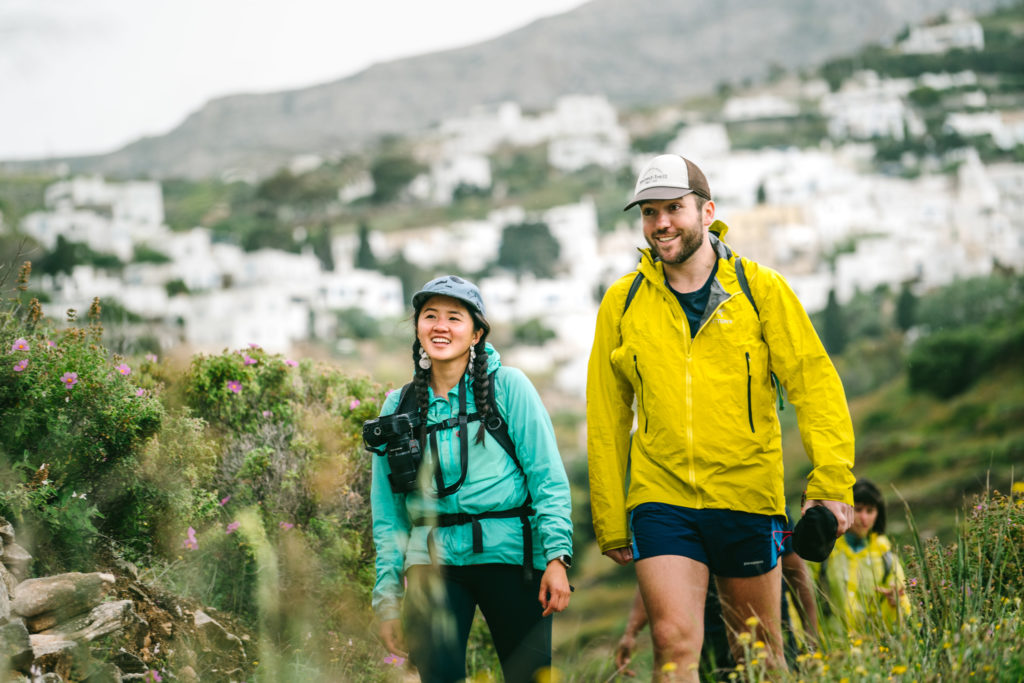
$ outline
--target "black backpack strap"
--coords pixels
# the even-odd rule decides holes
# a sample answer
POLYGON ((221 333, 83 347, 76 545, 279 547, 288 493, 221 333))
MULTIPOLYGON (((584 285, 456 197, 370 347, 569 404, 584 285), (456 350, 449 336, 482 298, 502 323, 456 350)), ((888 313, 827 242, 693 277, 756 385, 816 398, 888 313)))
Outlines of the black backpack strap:
MULTIPOLYGON (((754 299, 745 271, 743 260, 742 256, 736 255, 734 262, 737 279, 740 288, 750 303, 760 322, 760 315, 758 307, 754 299)), ((771 380, 778 393, 778 400, 779 410, 784 410, 785 391, 775 372, 770 372, 771 380)))
POLYGON ((644 278, 643 273, 638 271, 631 285, 624 303, 622 314, 624 315, 628 309, 644 278))
POLYGON ((742 257, 737 255, 734 262, 737 279, 740 287, 754 309, 760 320, 759 310, 754 299, 746 276, 742 257))
POLYGON ((492 390, 488 392, 489 414, 484 426, 491 435, 506 451, 525 477, 525 472, 517 456, 515 445, 508 431, 508 425, 497 405, 496 394, 494 390, 496 377, 498 371, 497 369, 490 374, 490 385, 492 390))

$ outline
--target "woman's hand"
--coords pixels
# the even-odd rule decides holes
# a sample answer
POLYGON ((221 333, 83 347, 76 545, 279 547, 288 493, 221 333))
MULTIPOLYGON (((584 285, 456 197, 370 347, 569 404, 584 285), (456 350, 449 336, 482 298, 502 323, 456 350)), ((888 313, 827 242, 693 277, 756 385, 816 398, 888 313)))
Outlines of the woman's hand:
POLYGON ((877 587, 876 590, 885 596, 891 607, 897 607, 900 599, 905 593, 905 589, 901 586, 896 586, 894 585, 888 588, 882 587, 877 587))
POLYGON ((399 619, 389 619, 381 622, 379 626, 379 634, 385 646, 391 654, 407 657, 407 653, 401 626, 399 619))
POLYGON ((571 590, 566 573, 566 568, 558 559, 548 561, 547 567, 542 577, 538 599, 544 610, 541 617, 546 617, 552 613, 563 611, 569 604, 571 590))

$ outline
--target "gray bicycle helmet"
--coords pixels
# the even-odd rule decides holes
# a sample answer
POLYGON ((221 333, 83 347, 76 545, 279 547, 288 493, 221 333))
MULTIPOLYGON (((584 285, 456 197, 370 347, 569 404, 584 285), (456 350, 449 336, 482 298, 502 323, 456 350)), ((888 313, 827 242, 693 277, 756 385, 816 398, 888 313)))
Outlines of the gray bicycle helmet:
POLYGON ((485 317, 485 309, 479 289, 471 282, 455 275, 447 275, 429 281, 417 292, 412 296, 412 305, 414 310, 418 311, 428 298, 435 295, 442 295, 451 297, 461 301, 481 315, 485 317))

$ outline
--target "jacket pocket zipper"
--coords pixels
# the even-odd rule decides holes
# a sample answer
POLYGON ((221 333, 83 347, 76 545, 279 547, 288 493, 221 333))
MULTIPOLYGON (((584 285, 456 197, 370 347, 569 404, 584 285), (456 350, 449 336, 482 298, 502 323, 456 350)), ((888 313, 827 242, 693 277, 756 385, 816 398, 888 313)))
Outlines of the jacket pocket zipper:
POLYGON ((752 388, 752 379, 750 365, 750 355, 748 351, 745 354, 747 370, 747 392, 748 416, 751 432, 755 434, 755 428, 753 420, 752 407, 752 398, 751 394, 752 388))
POLYGON ((639 370, 637 356, 634 354, 634 365, 635 371, 640 383, 640 398, 639 396, 640 409, 644 416, 644 432, 647 433, 649 420, 644 403, 644 383, 642 375, 639 370))

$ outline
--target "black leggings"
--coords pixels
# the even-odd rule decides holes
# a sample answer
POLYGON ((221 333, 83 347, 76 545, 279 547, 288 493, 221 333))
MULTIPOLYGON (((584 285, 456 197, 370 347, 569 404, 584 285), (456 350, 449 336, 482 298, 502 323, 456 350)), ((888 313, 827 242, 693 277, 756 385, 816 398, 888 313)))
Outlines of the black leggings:
POLYGON ((522 565, 486 564, 481 565, 432 567, 428 565, 411 566, 407 573, 408 585, 403 607, 403 627, 412 662, 417 666, 423 683, 452 683, 466 678, 466 650, 475 608, 479 606, 488 626, 499 658, 506 683, 526 683, 533 680, 534 672, 551 664, 552 616, 541 618, 543 610, 537 598, 540 588, 541 572, 535 571, 532 582, 524 581, 522 565))

